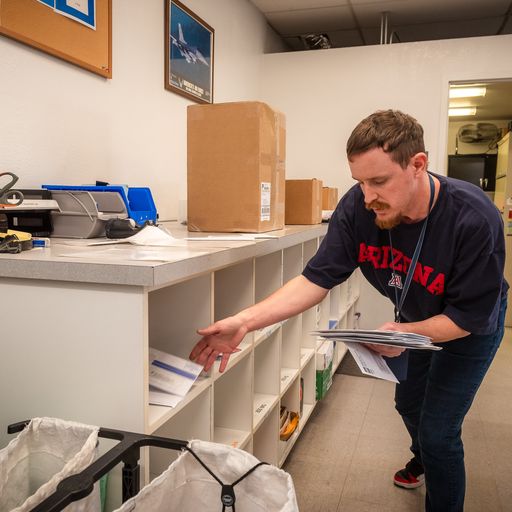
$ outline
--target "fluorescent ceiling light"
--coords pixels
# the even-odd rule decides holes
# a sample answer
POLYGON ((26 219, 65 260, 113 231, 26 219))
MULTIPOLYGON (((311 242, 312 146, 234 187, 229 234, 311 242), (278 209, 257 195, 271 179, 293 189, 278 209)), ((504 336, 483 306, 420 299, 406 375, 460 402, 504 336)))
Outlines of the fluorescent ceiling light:
POLYGON ((485 96, 486 92, 486 87, 450 87, 449 92, 449 98, 460 98, 485 96))
POLYGON ((449 110, 448 114, 450 117, 457 116, 467 116, 476 115, 476 107, 466 107, 464 108, 449 108, 449 110))

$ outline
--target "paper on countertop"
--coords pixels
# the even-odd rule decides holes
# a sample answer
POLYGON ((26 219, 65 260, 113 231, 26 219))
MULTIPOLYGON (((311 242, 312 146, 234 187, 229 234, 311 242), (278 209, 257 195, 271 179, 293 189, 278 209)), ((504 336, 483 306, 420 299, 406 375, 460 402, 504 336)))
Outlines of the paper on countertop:
POLYGON ((136 245, 155 246, 171 246, 176 244, 176 240, 168 231, 152 225, 147 225, 133 236, 127 238, 128 242, 136 245))
POLYGON ((93 260, 98 260, 102 262, 137 261, 168 262, 173 262, 189 258, 192 256, 199 256, 207 253, 207 251, 192 251, 186 248, 172 247, 157 247, 153 249, 148 248, 142 247, 129 248, 110 247, 106 248, 84 247, 84 249, 71 252, 65 252, 58 254, 59 257, 78 258, 93 260))
POLYGON ((178 404, 186 395, 202 371, 203 367, 189 360, 178 357, 150 347, 149 352, 149 379, 150 391, 150 403, 153 403, 152 398, 159 401, 158 405, 168 405, 172 407, 178 404), (162 392, 171 396, 166 398, 161 396, 162 392), (155 390, 157 394, 153 393, 155 390))
POLYGON ((348 349, 356 362, 356 363, 363 374, 382 379, 397 383, 399 382, 398 380, 387 364, 383 357, 379 354, 358 343, 345 342, 348 349))
POLYGON ((137 233, 129 237, 120 239, 108 239, 104 238, 98 239, 59 240, 58 244, 77 246, 92 246, 111 245, 129 243, 134 245, 149 246, 160 246, 160 247, 185 245, 183 241, 175 238, 164 228, 151 225, 147 225, 137 233))
POLYGON ((150 246, 175 246, 177 241, 167 230, 153 225, 147 225, 135 234, 129 237, 123 239, 109 240, 93 241, 87 245, 104 245, 120 243, 130 243, 135 245, 150 246))
POLYGON ((164 228, 151 225, 148 225, 132 236, 122 239, 113 239, 65 240, 59 241, 59 244, 77 246, 97 246, 130 243, 134 245, 145 246, 173 247, 186 245, 186 241, 251 241, 263 239, 274 239, 279 237, 276 235, 258 234, 213 235, 181 238, 179 239, 175 238, 164 228))

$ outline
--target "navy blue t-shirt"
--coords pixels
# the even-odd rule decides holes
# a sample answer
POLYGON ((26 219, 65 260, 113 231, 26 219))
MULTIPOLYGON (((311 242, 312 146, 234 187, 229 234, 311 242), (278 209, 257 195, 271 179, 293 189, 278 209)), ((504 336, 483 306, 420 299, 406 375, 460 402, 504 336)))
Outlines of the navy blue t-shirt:
MULTIPOLYGON (((475 334, 488 334, 496 329, 501 294, 507 292, 508 286, 503 276, 505 249, 502 217, 498 210, 481 189, 467 182, 436 175, 440 182, 438 198, 429 216, 424 242, 401 313, 402 322, 411 322, 424 320, 438 314, 446 314, 458 327, 475 334)), ((379 292, 395 302, 395 289, 399 298, 423 223, 401 224, 391 230, 392 250, 388 230, 376 227, 374 211, 365 210, 363 194, 358 184, 343 196, 329 222, 328 231, 317 252, 304 269, 303 274, 308 280, 326 289, 330 289, 348 278, 358 266, 366 278, 379 292)))

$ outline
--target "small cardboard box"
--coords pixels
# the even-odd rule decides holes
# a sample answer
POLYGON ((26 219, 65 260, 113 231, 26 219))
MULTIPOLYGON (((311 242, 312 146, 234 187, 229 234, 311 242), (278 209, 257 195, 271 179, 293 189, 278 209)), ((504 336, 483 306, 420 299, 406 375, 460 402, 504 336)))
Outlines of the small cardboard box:
POLYGON ((321 371, 325 370, 332 362, 334 354, 334 340, 322 340, 319 344, 317 348, 316 359, 316 370, 321 371))
POLYGON ((193 105, 188 107, 187 137, 188 141, 187 154, 188 159, 187 222, 189 231, 226 232, 264 232, 284 228, 285 170, 285 116, 261 102, 234 102, 205 105, 193 105))
POLYGON ((306 180, 286 180, 285 215, 285 224, 318 224, 322 222, 322 181, 315 179, 308 179, 306 180))
POLYGON ((322 210, 333 210, 336 208, 338 201, 338 189, 330 187, 323 187, 322 192, 322 210))

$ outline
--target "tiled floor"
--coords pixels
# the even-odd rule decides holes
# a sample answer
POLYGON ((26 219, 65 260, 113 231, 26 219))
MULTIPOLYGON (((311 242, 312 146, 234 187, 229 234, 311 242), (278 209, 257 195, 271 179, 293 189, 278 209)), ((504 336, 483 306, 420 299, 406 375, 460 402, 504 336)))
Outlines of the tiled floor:
MULTIPOLYGON (((336 374, 331 388, 326 398, 318 403, 308 423, 283 468, 293 476, 300 512, 419 512, 424 510, 424 487, 414 490, 403 490, 392 485, 392 475, 410 458, 408 434, 393 404, 394 384, 384 381, 347 375, 336 374)), ((467 485, 465 512, 512 512, 512 330, 508 328, 503 342, 463 426, 463 438, 465 446, 467 485)))

